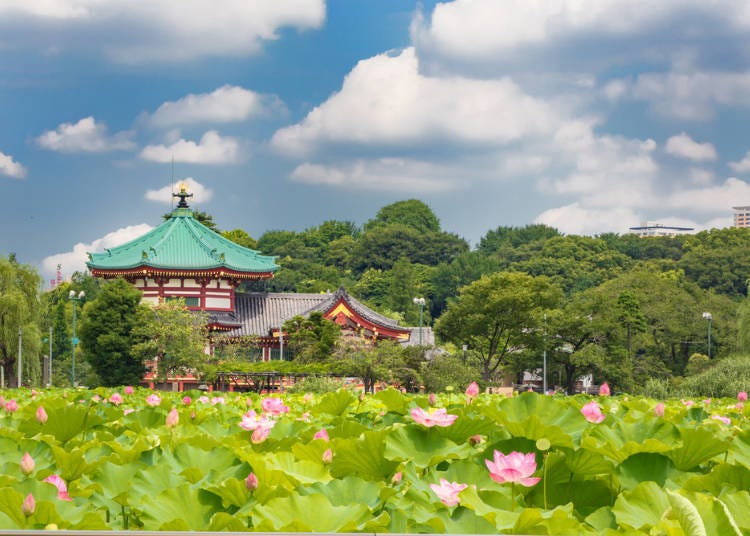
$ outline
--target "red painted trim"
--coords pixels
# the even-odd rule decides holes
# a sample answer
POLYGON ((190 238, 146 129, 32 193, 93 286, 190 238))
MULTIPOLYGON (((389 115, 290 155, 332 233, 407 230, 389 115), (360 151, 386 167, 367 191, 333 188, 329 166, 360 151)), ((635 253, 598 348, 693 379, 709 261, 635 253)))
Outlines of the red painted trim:
POLYGON ((400 329, 373 323, 359 315, 356 311, 344 298, 340 298, 335 304, 324 313, 324 317, 332 321, 336 321, 332 313, 340 305, 344 305, 351 314, 350 319, 360 326, 364 327, 374 333, 377 332, 378 336, 382 338, 389 338, 398 339, 399 335, 411 333, 409 329, 400 329))
POLYGON ((193 270, 156 268, 145 265, 142 265, 137 267, 128 269, 113 269, 91 268, 91 276, 107 278, 123 277, 127 279, 140 278, 152 278, 156 276, 161 276, 171 278, 195 278, 206 277, 218 279, 223 278, 252 279, 250 280, 265 279, 270 279, 274 277, 274 272, 245 272, 224 268, 200 269, 193 270))

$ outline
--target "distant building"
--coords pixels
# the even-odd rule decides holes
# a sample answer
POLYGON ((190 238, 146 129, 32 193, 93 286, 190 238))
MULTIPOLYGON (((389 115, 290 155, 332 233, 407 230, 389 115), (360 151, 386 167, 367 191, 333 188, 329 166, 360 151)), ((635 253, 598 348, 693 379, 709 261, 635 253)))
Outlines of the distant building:
POLYGON ((639 226, 629 228, 631 233, 636 234, 640 237, 674 237, 680 235, 693 233, 694 229, 690 227, 670 226, 654 222, 647 222, 639 226))
POLYGON ((734 227, 739 228, 746 228, 750 227, 750 206, 735 206, 737 207, 732 207, 734 211, 733 219, 733 223, 734 227))

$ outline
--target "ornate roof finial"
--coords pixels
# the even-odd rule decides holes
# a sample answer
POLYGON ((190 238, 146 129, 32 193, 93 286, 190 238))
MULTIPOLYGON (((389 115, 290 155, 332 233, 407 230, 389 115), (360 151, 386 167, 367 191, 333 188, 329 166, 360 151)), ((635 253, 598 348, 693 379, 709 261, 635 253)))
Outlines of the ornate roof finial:
POLYGON ((185 184, 180 184, 180 191, 177 193, 172 193, 173 197, 179 197, 180 199, 179 204, 178 202, 177 208, 189 208, 189 207, 185 199, 194 195, 187 192, 185 184))

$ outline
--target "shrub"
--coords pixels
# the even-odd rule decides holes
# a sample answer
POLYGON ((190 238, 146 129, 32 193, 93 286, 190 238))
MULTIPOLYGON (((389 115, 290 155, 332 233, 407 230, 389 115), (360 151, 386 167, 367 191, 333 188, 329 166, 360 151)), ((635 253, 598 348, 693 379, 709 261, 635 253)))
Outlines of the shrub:
POLYGON ((691 397, 735 397, 738 392, 750 390, 750 355, 729 357, 715 362, 711 367, 703 372, 687 378, 678 386, 676 394, 680 396, 691 397))
POLYGON ((462 390, 473 381, 477 379, 479 374, 476 368, 466 364, 460 359, 452 355, 436 355, 430 362, 425 364, 422 371, 422 376, 424 387, 427 392, 442 392, 448 390, 462 390))
POLYGON ((326 376, 309 376, 298 381, 291 387, 286 390, 290 393, 326 393, 336 391, 342 387, 342 379, 326 376))

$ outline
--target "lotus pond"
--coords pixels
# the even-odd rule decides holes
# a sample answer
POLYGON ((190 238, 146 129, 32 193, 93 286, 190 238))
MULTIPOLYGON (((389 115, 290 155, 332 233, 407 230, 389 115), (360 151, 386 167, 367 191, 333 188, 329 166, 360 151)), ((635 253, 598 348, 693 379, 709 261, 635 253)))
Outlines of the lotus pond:
POLYGON ((659 401, 635 397, 559 397, 525 393, 511 398, 484 394, 407 395, 391 389, 367 397, 344 389, 324 395, 253 395, 234 393, 168 393, 128 389, 15 391, 0 392, 0 529, 262 531, 573 534, 750 534, 750 411, 736 400, 659 401))

